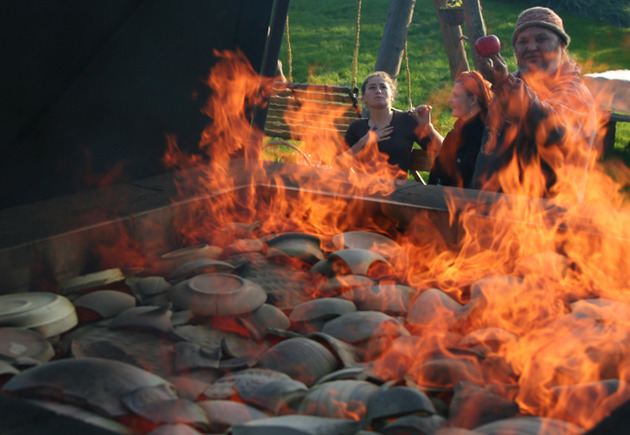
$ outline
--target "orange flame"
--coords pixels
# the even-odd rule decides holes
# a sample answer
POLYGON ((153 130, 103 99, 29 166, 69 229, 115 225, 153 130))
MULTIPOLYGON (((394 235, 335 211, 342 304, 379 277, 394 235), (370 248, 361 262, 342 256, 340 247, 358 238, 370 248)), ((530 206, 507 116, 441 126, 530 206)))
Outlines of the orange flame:
MULTIPOLYGON (((381 205, 368 200, 372 194, 387 196, 399 186, 400 180, 373 143, 366 147, 364 159, 336 158, 344 140, 331 128, 330 134, 315 134, 308 128, 295 134, 302 138, 302 151, 320 165, 315 173, 306 165, 285 164, 268 173, 269 163, 260 158, 263 133, 250 122, 253 107, 264 105, 273 80, 258 76, 240 52, 217 52, 218 61, 207 78, 212 92, 204 111, 211 120, 200 141, 200 155, 183 156, 172 138, 164 162, 178 170, 179 192, 188 199, 187 208, 177 215, 175 226, 182 244, 209 242, 224 247, 238 239, 297 230, 321 237, 325 248, 333 250, 332 236, 354 229, 390 234, 399 246, 389 254, 393 270, 387 275, 387 283, 404 282, 418 289, 414 300, 430 289, 440 290, 463 306, 460 311, 436 304, 427 324, 407 325, 413 335, 396 338, 371 366, 384 379, 403 379, 420 387, 451 388, 459 381, 494 384, 510 400, 514 397, 523 413, 569 420, 585 428, 591 427, 628 396, 628 353, 623 349, 630 338, 629 321, 594 309, 579 315, 573 303, 594 297, 629 304, 627 288, 630 253, 630 215, 624 190, 630 181, 628 168, 596 162, 597 155, 584 152, 584 130, 597 131, 597 125, 577 125, 578 118, 570 119, 565 139, 549 147, 539 146, 537 157, 525 163, 515 158, 506 161, 506 169, 491 180, 507 194, 446 189, 450 227, 458 232, 454 245, 439 237, 437 226, 419 212, 402 232, 382 213, 381 205), (473 334, 484 355, 462 344, 466 335, 473 334), (551 190, 545 178, 545 164, 553 168, 556 179, 551 190), (233 159, 243 159, 238 173, 233 172, 233 159), (512 340, 498 341, 497 337, 507 336, 512 340)), ((543 144, 559 125, 559 118, 554 114, 536 126, 535 138, 543 144)), ((306 106, 293 116, 306 116, 313 107, 306 106)), ((356 418, 346 409, 342 410, 343 418, 356 418)), ((507 107, 518 116, 523 107, 507 107)), ((331 113, 328 122, 333 123, 337 113, 331 113)), ((313 298, 320 293, 311 288, 313 298)))
MULTIPOLYGON (((202 135, 200 146, 203 156, 183 156, 172 139, 164 161, 183 171, 178 189, 189 198, 191 192, 201 196, 214 195, 212 201, 201 200, 196 204, 192 215, 181 216, 176 225, 185 244, 212 240, 219 245, 222 238, 226 244, 230 236, 217 233, 233 222, 261 222, 261 233, 301 230, 318 235, 331 236, 345 229, 344 214, 369 215, 362 212, 365 205, 349 200, 353 196, 390 193, 395 189, 390 166, 372 162, 353 172, 341 172, 328 166, 336 155, 343 140, 335 129, 329 128, 330 134, 322 133, 322 129, 306 129, 297 133, 303 138, 303 153, 311 156, 327 170, 326 179, 308 180, 312 190, 292 187, 302 185, 301 178, 308 174, 308 167, 292 166, 274 174, 272 184, 280 187, 268 201, 262 204, 260 189, 253 180, 266 172, 264 160, 260 158, 263 133, 250 122, 253 107, 265 105, 265 96, 271 93, 272 79, 261 77, 255 73, 241 52, 215 52, 219 60, 208 75, 208 85, 212 91, 204 112, 212 119, 202 135), (236 176, 231 171, 229 161, 243 157, 244 169, 236 176), (340 191, 338 196, 322 198, 316 190, 340 191), (238 189, 239 195, 215 195, 238 189), (348 190, 341 194, 340 186, 348 190)), ((307 118, 317 104, 316 100, 300 106, 292 116, 307 118)), ((326 117, 320 118, 319 123, 332 123, 341 114, 332 110, 326 117)), ((375 228, 380 226, 367 221, 366 225, 375 228)))

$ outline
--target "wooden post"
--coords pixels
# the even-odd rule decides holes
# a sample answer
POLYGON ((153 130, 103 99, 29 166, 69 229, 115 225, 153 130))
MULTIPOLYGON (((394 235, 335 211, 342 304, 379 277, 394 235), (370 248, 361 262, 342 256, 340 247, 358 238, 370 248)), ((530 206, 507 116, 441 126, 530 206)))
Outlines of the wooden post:
MULTIPOLYGON (((486 35, 486 26, 483 17, 481 7, 480 0, 463 0, 465 25, 470 46, 472 47, 474 43, 477 39, 486 35)), ((480 69, 479 63, 480 59, 473 50, 473 60, 476 70, 480 69)))
POLYGON ((390 74, 394 80, 396 79, 400 71, 408 29, 412 19, 415 4, 415 0, 391 0, 380 47, 378 51, 375 71, 384 71, 390 74))
MULTIPOLYGON (((260 72, 262 76, 273 77, 277 74, 278 60, 280 50, 287 20, 290 0, 274 1, 274 6, 272 10, 272 18, 263 54, 262 66, 260 72)), ((258 106, 254 108, 252 119, 253 124, 257 126, 263 132, 267 114, 267 108, 262 108, 258 106)))
POLYGON ((469 66, 462 40, 463 35, 461 26, 453 26, 449 25, 442 20, 439 13, 439 8, 443 6, 446 0, 434 0, 434 3, 444 42, 445 50, 448 57, 450 70, 452 79, 455 79, 460 72, 469 70, 469 66))

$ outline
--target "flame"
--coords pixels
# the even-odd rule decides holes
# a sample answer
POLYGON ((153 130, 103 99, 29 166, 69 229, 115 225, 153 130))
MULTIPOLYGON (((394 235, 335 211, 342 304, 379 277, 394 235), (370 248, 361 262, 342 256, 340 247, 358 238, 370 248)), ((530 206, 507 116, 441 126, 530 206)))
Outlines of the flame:
POLYGON ((508 366, 515 375, 510 379, 497 378, 494 372, 478 371, 484 364, 471 364, 467 358, 455 356, 462 379, 502 385, 510 381, 518 383, 519 391, 515 399, 523 412, 571 421, 585 428, 591 427, 629 397, 626 386, 626 353, 619 347, 628 340, 627 322, 608 311, 594 319, 573 314, 572 302, 597 297, 628 304, 627 283, 630 213, 620 208, 627 200, 621 192, 624 184, 613 180, 598 168, 590 173, 584 203, 570 203, 508 195, 490 196, 488 205, 469 205, 462 211, 455 195, 450 200, 451 213, 461 216, 458 222, 464 233, 456 249, 431 253, 429 247, 410 249, 409 255, 412 260, 410 281, 426 287, 429 282, 466 305, 455 324, 446 321, 448 312, 421 329, 421 338, 402 351, 394 346, 377 367, 389 379, 406 372, 419 385, 432 385, 439 376, 427 376, 436 365, 451 376, 452 370, 438 365, 435 353, 448 354, 447 347, 459 345, 450 334, 454 332, 464 334, 487 328, 499 328, 514 334, 519 340, 503 345, 489 355, 508 366), (618 379, 620 384, 614 390, 604 381, 618 379), (603 404, 593 410, 593 403, 603 404), (426 361, 433 361, 429 368, 426 361), (392 367, 399 367, 393 374, 392 367))
MULTIPOLYGON (((406 245, 410 261, 408 281, 425 292, 433 285, 465 305, 455 316, 441 305, 429 307, 438 315, 427 317, 429 323, 414 331, 415 338, 397 342, 374 367, 387 379, 399 379, 404 372, 416 385, 428 387, 450 387, 458 380, 470 380, 478 384, 504 385, 517 384, 518 392, 514 398, 522 413, 562 419, 590 428, 630 397, 626 385, 627 353, 622 350, 630 331, 625 320, 612 309, 591 317, 574 313, 573 303, 591 298, 617 301, 623 306, 628 303, 627 282, 629 246, 630 213, 623 209, 627 204, 628 169, 618 162, 601 163, 597 152, 589 153, 587 131, 597 131, 606 119, 591 119, 592 124, 583 125, 579 113, 563 114, 568 124, 561 124, 554 113, 536 127, 536 144, 547 143, 558 127, 564 128, 565 139, 550 147, 539 146, 537 157, 529 161, 513 158, 506 163, 506 169, 490 181, 510 195, 479 194, 478 201, 464 203, 462 192, 448 191, 450 224, 459 227, 462 234, 456 246, 446 250, 442 244, 420 246, 406 245), (452 348, 462 347, 457 336, 494 328, 511 333, 518 338, 486 351, 486 361, 476 361, 469 355, 453 355, 452 348), (545 164, 554 170, 556 181, 550 190, 545 177, 545 164)), ((611 104, 615 91, 611 87, 598 96, 597 105, 611 104)), ((425 216, 419 215, 410 227, 426 228, 425 216)), ((522 113, 523 108, 512 105, 506 110, 522 113)), ((509 129, 506 135, 517 135, 518 131, 509 129)), ((502 393, 509 398, 510 389, 502 393)))
MULTIPOLYGON (((294 134, 301 138, 300 149, 318 167, 315 173, 309 165, 288 164, 275 166, 261 157, 264 133, 249 121, 256 107, 264 108, 274 80, 257 75, 241 52, 215 52, 218 60, 206 79, 212 93, 204 111, 210 121, 201 138, 197 155, 183 155, 173 137, 163 162, 177 171, 178 192, 188 199, 174 223, 180 244, 206 243, 226 247, 238 239, 256 238, 270 234, 297 231, 320 236, 326 249, 333 250, 332 236, 354 229, 391 235, 398 245, 388 253, 393 270, 387 271, 386 283, 406 283, 418 290, 410 306, 431 290, 440 291, 462 307, 452 309, 445 299, 429 299, 432 313, 415 325, 405 324, 413 335, 395 338, 370 367, 384 379, 404 379, 420 388, 451 388, 460 380, 495 386, 494 392, 516 402, 522 413, 564 419, 589 429, 627 398, 629 321, 600 309, 576 314, 574 302, 594 298, 630 304, 627 288, 630 253, 630 214, 625 208, 628 202, 625 190, 630 181, 630 171, 621 164, 598 162, 599 154, 586 145, 603 121, 581 124, 582 113, 551 113, 534 127, 538 153, 529 160, 511 158, 505 161, 505 169, 487 181, 504 194, 444 189, 449 210, 448 227, 457 229, 457 240, 452 244, 439 236, 439 226, 419 211, 402 231, 382 211, 382 205, 368 200, 373 195, 389 196, 402 183, 372 140, 359 158, 338 154, 344 145, 342 136, 331 128, 329 134, 307 128, 294 134), (466 348, 464 337, 474 337, 479 348, 466 348), (237 174, 233 171, 235 158, 242 163, 237 174), (549 185, 549 169, 553 169, 555 184, 549 185), (560 128, 564 134, 561 140, 554 140, 560 128), (483 359, 475 350, 483 349, 483 359)), ((301 107, 292 116, 303 117, 305 124, 317 101, 301 107)), ((521 116, 523 108, 515 104, 506 109, 515 117, 521 116)), ((351 411, 338 405, 343 418, 356 418, 351 411)), ((332 124, 339 112, 319 122, 332 124)), ((537 85, 543 93, 551 84, 543 82, 537 85)), ((314 298, 321 294, 315 287, 309 290, 314 298)), ((567 112, 577 107, 569 102, 567 112)), ((507 136, 519 133, 508 129, 507 136)))
MULTIPOLYGON (((302 138, 302 152, 313 157, 314 161, 327 171, 325 179, 309 180, 310 189, 296 188, 305 185, 301 179, 308 173, 309 166, 294 165, 274 174, 270 184, 279 187, 272 197, 262 199, 260 189, 254 181, 266 172, 265 161, 261 156, 263 133, 250 120, 255 107, 265 107, 265 99, 272 92, 273 79, 257 75, 241 52, 214 52, 219 59, 208 75, 207 83, 212 92, 203 112, 211 119, 201 138, 199 155, 182 155, 174 138, 170 138, 169 149, 163 160, 182 173, 178 189, 183 194, 197 194, 201 199, 195 204, 191 213, 180 217, 176 224, 184 243, 196 243, 212 240, 214 244, 228 243, 232 236, 223 230, 234 222, 261 222, 260 234, 288 231, 302 231, 329 237, 348 228, 343 218, 346 214, 370 216, 362 210, 366 205, 348 199, 358 196, 391 193, 395 188, 391 166, 384 164, 384 156, 360 165, 355 161, 352 172, 340 171, 330 166, 339 152, 343 139, 334 128, 328 128, 329 133, 309 128, 294 133, 302 138), (230 170, 230 162, 236 158, 243 158, 244 169, 237 178, 230 170), (317 192, 323 189, 329 191, 340 191, 339 195, 323 198, 317 192), (208 195, 214 195, 211 202, 202 198, 208 195), (233 190, 239 190, 239 195, 226 194, 233 190), (348 190, 341 193, 340 186, 348 190)), ((317 96, 296 108, 291 116, 308 121, 308 114, 317 110, 317 96)), ((342 114, 340 109, 318 119, 319 124, 331 124, 342 114)), ((366 222, 367 227, 378 228, 379 224, 366 222)), ((341 158, 341 166, 350 162, 341 158)))

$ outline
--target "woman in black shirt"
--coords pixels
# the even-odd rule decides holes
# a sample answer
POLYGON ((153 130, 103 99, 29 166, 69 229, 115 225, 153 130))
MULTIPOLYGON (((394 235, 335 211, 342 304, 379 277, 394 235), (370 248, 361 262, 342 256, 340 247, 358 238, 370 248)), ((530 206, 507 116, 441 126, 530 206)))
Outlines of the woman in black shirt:
POLYGON ((367 144, 376 142, 379 152, 387 155, 387 162, 399 169, 397 176, 406 179, 411 153, 414 143, 418 143, 422 148, 426 148, 429 142, 428 138, 423 139, 421 134, 422 128, 419 123, 419 119, 415 112, 405 112, 397 110, 392 107, 395 94, 395 83, 387 73, 382 71, 377 71, 367 76, 361 87, 362 102, 369 108, 369 117, 354 121, 349 127, 345 135, 345 141, 350 151, 359 162, 369 163, 374 156, 365 149, 367 144))

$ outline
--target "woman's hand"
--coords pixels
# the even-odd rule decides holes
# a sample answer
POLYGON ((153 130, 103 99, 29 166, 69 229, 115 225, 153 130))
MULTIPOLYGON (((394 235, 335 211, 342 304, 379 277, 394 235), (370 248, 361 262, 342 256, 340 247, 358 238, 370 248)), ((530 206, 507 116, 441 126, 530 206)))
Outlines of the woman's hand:
POLYGON ((376 133, 377 137, 376 136, 376 141, 379 142, 387 140, 391 138, 391 135, 394 129, 391 125, 371 130, 371 132, 376 133))
POLYGON ((383 127, 374 129, 370 129, 363 137, 352 146, 349 151, 353 154, 358 154, 365 148, 369 141, 374 141, 379 142, 390 139, 392 133, 394 129, 392 126, 388 125, 383 127))
POLYGON ((418 122, 418 123, 424 130, 431 122, 431 113, 432 107, 429 105, 418 105, 414 110, 414 116, 418 122))
POLYGON ((433 142, 433 139, 438 139, 440 147, 443 139, 441 135, 435 129, 431 121, 431 113, 432 107, 429 105, 420 105, 415 108, 414 112, 414 116, 418 123, 418 127, 416 127, 416 133, 420 138, 425 137, 429 137, 433 142))
POLYGON ((431 121, 431 113, 432 107, 429 105, 419 105, 414 109, 413 114, 418 123, 415 132, 418 138, 429 138, 429 143, 427 146, 428 149, 437 154, 441 149, 443 138, 435 128, 431 121))

